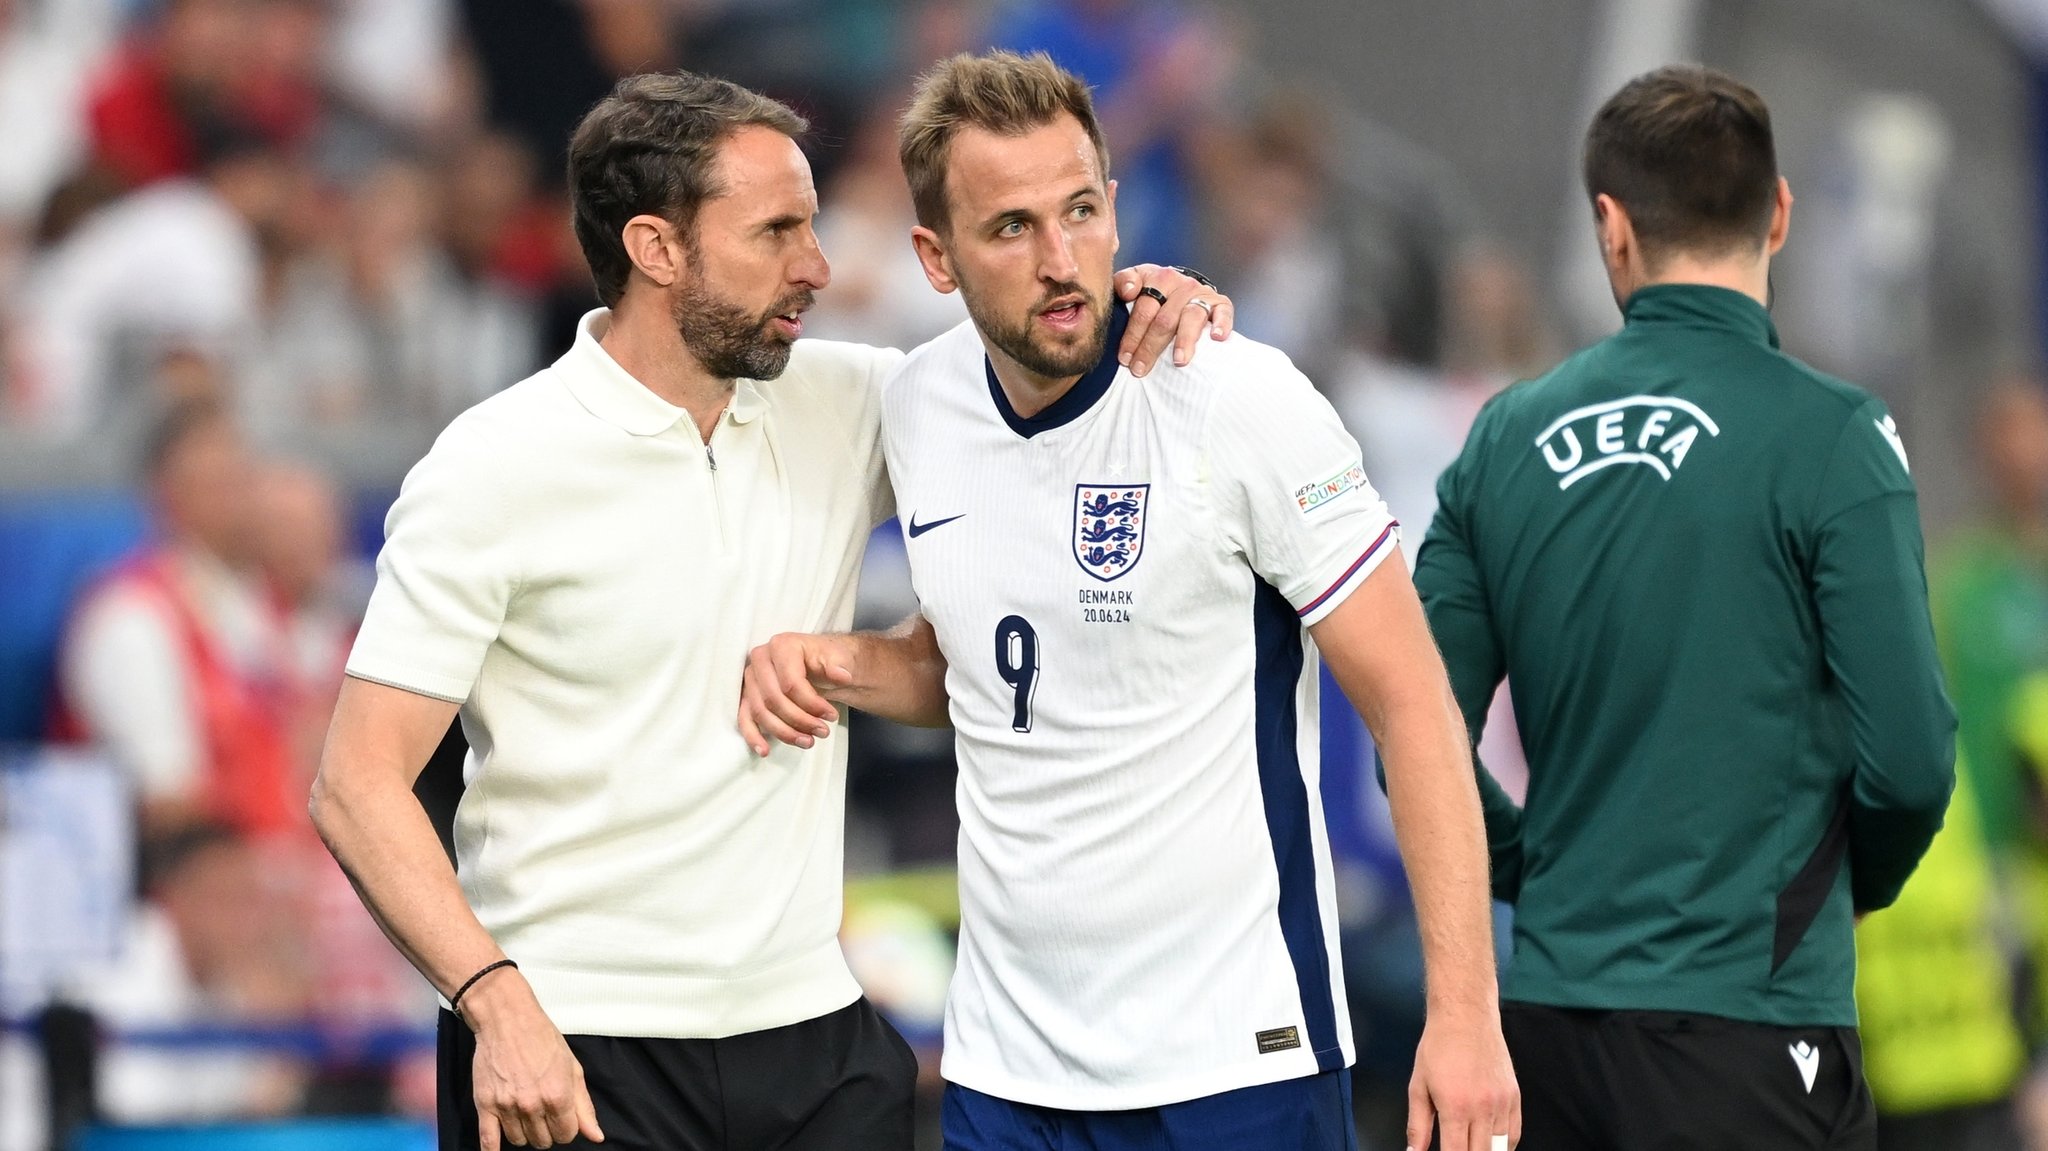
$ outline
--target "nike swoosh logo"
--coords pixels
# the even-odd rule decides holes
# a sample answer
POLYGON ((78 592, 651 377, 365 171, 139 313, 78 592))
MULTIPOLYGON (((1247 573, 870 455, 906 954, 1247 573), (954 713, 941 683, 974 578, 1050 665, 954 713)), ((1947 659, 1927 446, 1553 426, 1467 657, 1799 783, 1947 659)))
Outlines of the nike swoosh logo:
POLYGON ((964 513, 941 519, 920 524, 916 520, 916 516, 914 512, 907 530, 907 535, 911 538, 916 538, 929 531, 964 517, 964 513))

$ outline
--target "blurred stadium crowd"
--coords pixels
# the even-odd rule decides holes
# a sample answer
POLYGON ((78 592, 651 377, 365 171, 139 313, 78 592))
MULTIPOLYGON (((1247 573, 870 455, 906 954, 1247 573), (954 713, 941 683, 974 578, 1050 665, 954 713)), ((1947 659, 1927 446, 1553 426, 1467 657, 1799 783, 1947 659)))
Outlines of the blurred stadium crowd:
MULTIPOLYGON (((110 762, 134 811, 134 902, 106 954, 59 986, 0 978, 0 1151, 40 1146, 45 1112, 33 1014, 57 993, 93 1015, 108 1037, 95 1106, 116 1122, 431 1109, 430 1046, 321 1044, 302 1036, 425 1027, 433 995, 383 940, 306 824, 303 803, 391 494, 450 416, 553 359, 595 300, 568 226, 560 168, 570 126, 623 74, 675 65, 712 71, 791 101, 811 118, 831 283, 808 322, 811 336, 911 347, 965 318, 958 301, 927 289, 905 237, 913 220, 894 151, 894 116, 919 65, 985 44, 1046 50, 1094 83, 1114 150, 1123 259, 1198 265, 1238 301, 1240 330, 1287 350, 1325 390, 1361 443, 1373 478, 1417 542, 1434 508, 1434 480, 1489 395, 1556 362, 1569 342, 1521 261, 1452 224, 1442 187, 1396 187, 1348 146, 1371 129, 1253 61, 1244 11, 1144 0, 0 0, 0 654, 0 739, 22 749, 0 778, 25 778, 55 744, 110 762), (262 1042, 123 1047, 122 1034, 225 1025, 262 1042)), ((1863 1006, 1872 1083, 1892 1116, 2009 1104, 2048 1035, 2048 404, 2038 380, 2016 375, 1988 391, 1979 434, 1988 501, 1975 528, 1935 533, 1934 600, 1963 728, 1964 793, 1907 899, 1863 927, 1863 1006)), ((929 1035, 949 968, 947 873, 955 832, 949 738, 857 720, 852 754, 847 947, 876 997, 929 1035)), ((1362 1043, 1361 1108, 1397 1108, 1421 1011, 1419 957, 1361 726, 1345 712, 1325 732, 1352 1001, 1362 1043)), ((886 527, 871 549, 861 623, 887 625, 912 607, 898 539, 886 527)), ((1499 706, 1482 757, 1513 790, 1521 782, 1510 712, 1499 706)), ((0 793, 0 845, 25 816, 21 785, 0 793)), ((0 874, 18 921, 29 900, 22 864, 0 874)))

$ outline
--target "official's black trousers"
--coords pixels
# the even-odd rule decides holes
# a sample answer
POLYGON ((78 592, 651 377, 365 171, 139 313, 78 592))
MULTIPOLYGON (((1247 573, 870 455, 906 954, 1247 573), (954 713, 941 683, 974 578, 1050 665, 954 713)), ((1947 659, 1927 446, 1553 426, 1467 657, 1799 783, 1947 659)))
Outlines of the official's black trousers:
MULTIPOLYGON (((912 1102, 917 1074, 916 1058, 906 1043, 864 998, 834 1013, 788 1026, 719 1039, 657 1039, 567 1035, 566 1040, 582 1066, 605 1142, 599 1145, 580 1138, 555 1147, 610 1151, 908 1151, 912 1144, 912 1102)), ((441 1151, 477 1151, 481 1143, 472 1080, 476 1038, 466 1024, 444 1010, 438 1030, 439 1137, 441 1151)))
POLYGON ((1704 1015, 1648 1011, 1588 1011, 1504 1002, 1502 1022, 1523 1099, 1524 1131, 1520 1151, 1872 1151, 1875 1147, 1875 1112, 1863 1073, 1860 1043, 1853 1028, 1778 1027, 1704 1015))

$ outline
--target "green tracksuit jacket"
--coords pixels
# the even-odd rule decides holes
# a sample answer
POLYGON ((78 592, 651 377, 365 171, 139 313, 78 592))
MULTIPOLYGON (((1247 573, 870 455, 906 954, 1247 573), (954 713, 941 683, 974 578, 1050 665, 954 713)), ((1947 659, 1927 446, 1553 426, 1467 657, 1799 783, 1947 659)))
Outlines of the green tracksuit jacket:
POLYGON ((1567 1007, 1691 1011, 1774 1025, 1854 1025, 1852 913, 1884 907, 1895 897, 1939 826, 1953 785, 1954 714, 1944 694, 1929 618, 1916 494, 1896 427, 1880 401, 1782 354, 1767 311, 1746 295, 1703 285, 1654 285, 1627 301, 1623 331, 1489 402, 1439 486, 1440 510, 1420 550, 1416 579, 1474 741, 1497 683, 1508 678, 1531 774, 1525 807, 1517 809, 1482 771, 1496 895, 1515 904, 1514 958, 1502 986, 1505 999, 1567 1007))

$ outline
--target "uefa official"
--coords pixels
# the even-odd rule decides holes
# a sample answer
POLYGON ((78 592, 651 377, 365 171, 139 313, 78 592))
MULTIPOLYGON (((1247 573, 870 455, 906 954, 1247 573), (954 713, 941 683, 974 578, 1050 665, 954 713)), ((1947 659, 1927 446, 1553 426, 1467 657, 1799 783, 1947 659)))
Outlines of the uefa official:
POLYGON ((1929 617, 1919 513, 1904 435, 1880 400, 1784 355, 1768 309, 1771 259, 1786 241, 1792 198, 1776 164, 1769 111, 1756 93, 1720 72, 1686 65, 1634 79, 1598 110, 1585 142, 1584 174, 1604 263, 1625 323, 1620 333, 1490 401, 1439 486, 1440 509, 1420 552, 1416 580, 1474 740, 1499 681, 1509 679, 1530 769, 1526 806, 1518 811, 1485 776, 1496 895, 1515 904, 1514 953, 1504 984, 1503 1022, 1523 1089, 1527 1150, 1872 1148, 1875 1122, 1855 1029, 1853 920, 1892 902, 1940 825, 1953 783, 1954 716, 1944 694, 1929 617))

